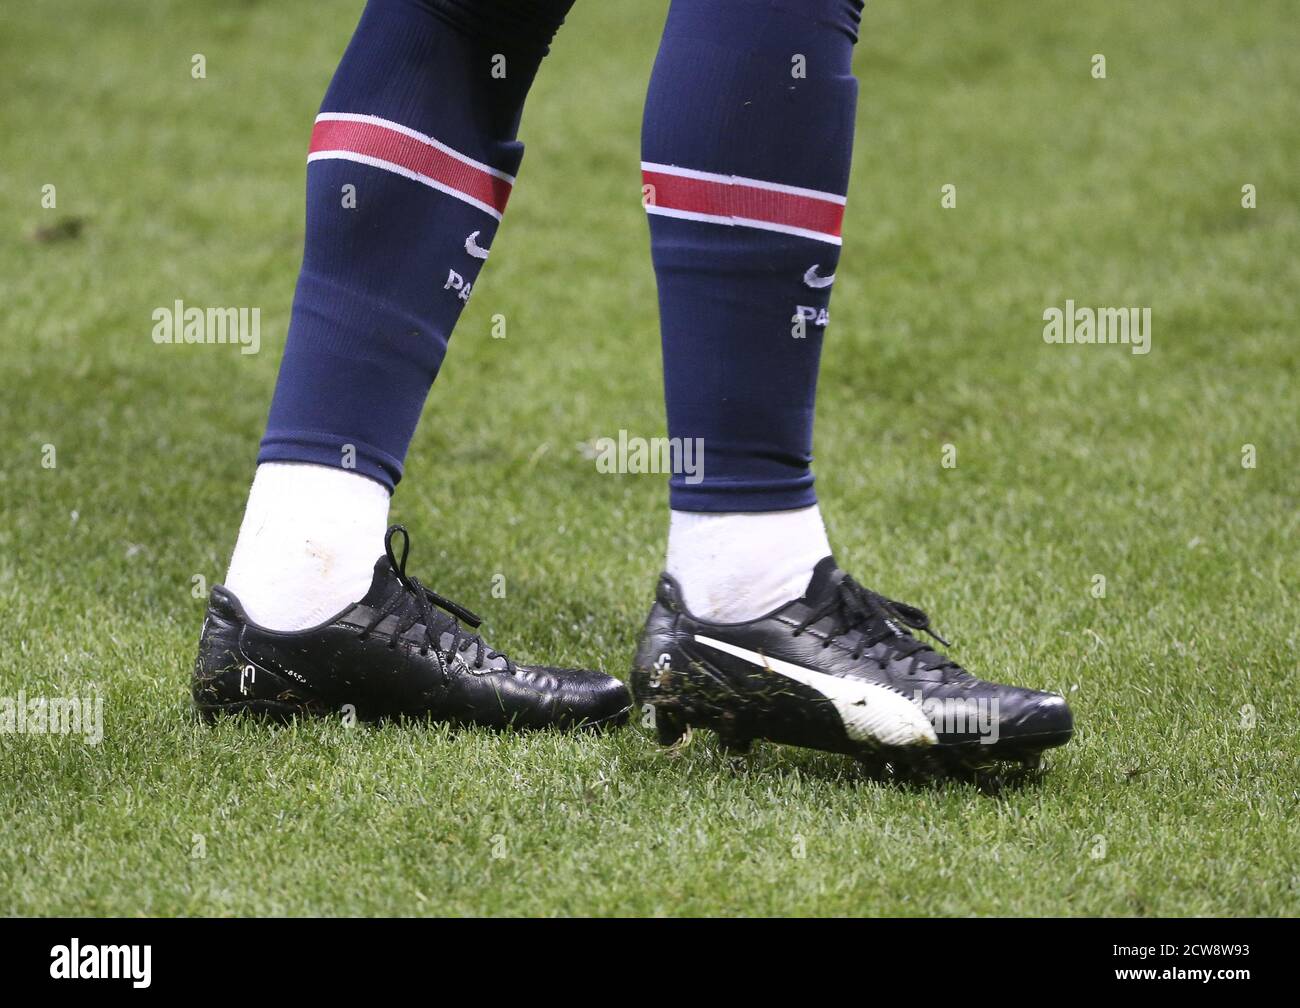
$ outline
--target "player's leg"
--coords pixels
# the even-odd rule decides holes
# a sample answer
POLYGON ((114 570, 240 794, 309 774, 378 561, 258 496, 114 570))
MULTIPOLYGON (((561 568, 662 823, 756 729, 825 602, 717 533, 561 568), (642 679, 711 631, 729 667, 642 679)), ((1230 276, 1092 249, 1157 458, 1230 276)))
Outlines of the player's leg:
POLYGON ((227 581, 213 591, 196 672, 195 700, 203 712, 252 710, 280 714, 354 707, 362 715, 423 714, 490 723, 544 724, 615 719, 627 703, 623 687, 609 676, 520 667, 459 626, 477 618, 424 589, 405 571, 405 534, 398 557, 388 527, 389 495, 401 476, 405 454, 452 330, 490 248, 523 154, 516 132, 528 88, 572 0, 370 0, 330 85, 313 129, 307 172, 307 234, 290 328, 256 474, 227 581))
POLYGON ((389 494, 402 476, 404 456, 456 321, 467 300, 506 204, 523 152, 515 134, 525 97, 547 47, 572 0, 535 4, 494 0, 370 0, 330 85, 312 133, 307 170, 307 235, 290 327, 247 513, 227 581, 254 618, 283 630, 313 625, 365 591, 375 556, 382 552, 389 494))
POLYGON ((981 683, 906 631, 926 627, 925 614, 862 588, 835 565, 816 503, 810 466, 814 401, 820 352, 839 257, 841 223, 848 184, 857 88, 850 65, 861 9, 861 0, 812 0, 779 5, 761 0, 673 0, 648 94, 643 131, 643 185, 659 292, 669 434, 676 439, 701 439, 704 471, 673 475, 667 569, 635 663, 634 689, 668 741, 690 723, 711 726, 738 740, 758 737, 855 753, 933 746, 982 756, 996 751, 968 745, 1000 735, 999 755, 1035 752, 1069 738, 1070 714, 1059 696, 981 683), (956 699, 982 702, 968 712, 987 733, 955 732, 930 724, 934 704, 956 699))

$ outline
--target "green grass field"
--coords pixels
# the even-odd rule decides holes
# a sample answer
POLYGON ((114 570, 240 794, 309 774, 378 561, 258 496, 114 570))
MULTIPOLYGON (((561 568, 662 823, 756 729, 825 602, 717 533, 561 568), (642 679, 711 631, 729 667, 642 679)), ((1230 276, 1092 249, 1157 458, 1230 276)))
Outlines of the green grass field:
MULTIPOLYGON (((0 696, 103 696, 104 740, 0 733, 0 914, 726 914, 1271 915, 1300 913, 1298 356, 1300 305, 1300 30, 1291 3, 872 2, 858 49, 859 127, 843 252, 823 366, 817 440, 820 496, 841 561, 869 585, 927 608, 963 663, 989 677, 1066 692, 1080 730, 1039 779, 1008 787, 878 781, 844 758, 766 746, 736 763, 706 733, 668 754, 641 728, 588 738, 312 723, 281 730, 191 721, 187 681, 202 610, 193 579, 221 580, 237 529, 281 350, 302 243, 304 155, 314 112, 361 7, 359 1, 10 5, 0 29, 6 96, 0 107, 0 432, 0 696), (1152 352, 1044 344, 1042 312, 1064 302, 1152 307, 1152 352), (263 350, 153 344, 151 312, 180 298, 191 304, 261 306, 263 350), (957 208, 940 208, 940 186, 957 186, 957 208), (1090 76, 1092 54, 1106 55, 1107 79, 1090 76), (205 55, 207 79, 191 78, 192 54, 205 55)), ((487 616, 490 639, 521 657, 593 662, 624 677, 663 551, 667 498, 660 476, 600 475, 578 447, 596 436, 663 433, 655 302, 638 172, 639 113, 665 3, 580 0, 528 102, 522 182, 425 414, 393 512, 412 529, 418 576, 487 616), (509 320, 506 340, 489 337, 496 313, 509 320)))

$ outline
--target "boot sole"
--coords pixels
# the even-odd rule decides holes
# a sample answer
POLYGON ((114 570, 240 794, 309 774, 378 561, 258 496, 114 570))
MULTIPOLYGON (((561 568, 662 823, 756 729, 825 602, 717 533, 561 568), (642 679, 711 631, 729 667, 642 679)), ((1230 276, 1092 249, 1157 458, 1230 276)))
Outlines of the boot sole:
MULTIPOLYGON (((212 725, 222 718, 245 718, 271 724, 287 724, 299 719, 321 719, 340 716, 340 712, 311 701, 293 702, 251 699, 221 703, 194 703, 196 717, 205 724, 212 725)), ((567 724, 560 723, 513 730, 602 731, 622 726, 629 720, 631 706, 600 719, 579 721, 567 724)), ((411 719, 442 723, 478 726, 474 721, 429 717, 411 719)), ((358 718, 359 722, 376 723, 399 719, 395 717, 358 718)), ((499 730, 512 730, 509 726, 487 726, 499 730)))
MULTIPOLYGON (((745 720, 745 707, 751 702, 742 694, 723 687, 724 677, 710 671, 706 663, 692 658, 689 672, 676 671, 686 689, 677 691, 677 702, 670 698, 657 701, 639 697, 636 702, 653 707, 655 732, 661 747, 676 746, 694 727, 714 731, 723 750, 735 756, 747 753, 755 740, 851 756, 870 767, 900 769, 907 775, 931 777, 991 770, 1008 765, 1031 771, 1041 768, 1043 751, 1066 744, 1074 733, 1070 730, 1026 736, 991 746, 975 743, 898 746, 849 742, 837 747, 805 746, 740 728, 745 720)), ((633 681, 645 674, 634 667, 633 681)))

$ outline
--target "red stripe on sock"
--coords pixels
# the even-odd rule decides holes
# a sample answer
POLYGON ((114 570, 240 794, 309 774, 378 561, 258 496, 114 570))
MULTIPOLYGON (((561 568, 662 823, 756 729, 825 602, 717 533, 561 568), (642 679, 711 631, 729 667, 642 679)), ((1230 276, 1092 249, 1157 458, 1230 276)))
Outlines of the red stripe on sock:
POLYGON ((661 208, 726 217, 738 217, 803 229, 840 237, 845 205, 828 199, 755 187, 739 182, 723 182, 643 170, 643 184, 654 186, 653 204, 661 208))
POLYGON ((315 122, 309 152, 344 151, 379 159, 433 180, 492 207, 499 213, 503 213, 512 188, 511 183, 458 159, 427 142, 394 129, 370 122, 326 119, 315 122))

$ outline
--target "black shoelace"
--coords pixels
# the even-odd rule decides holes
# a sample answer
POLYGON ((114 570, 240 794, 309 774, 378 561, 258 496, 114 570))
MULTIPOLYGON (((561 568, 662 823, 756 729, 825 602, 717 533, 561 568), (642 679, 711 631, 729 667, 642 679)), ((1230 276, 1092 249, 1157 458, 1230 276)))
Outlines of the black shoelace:
POLYGON ((398 620, 388 646, 395 649, 402 635, 418 624, 424 626, 419 653, 426 656, 431 648, 460 663, 468 669, 464 654, 472 645, 475 649, 474 669, 483 670, 485 658, 488 662, 499 657, 505 659, 506 671, 513 675, 516 670, 514 663, 505 654, 488 648, 480 635, 468 633, 460 624, 460 620, 474 628, 480 627, 482 620, 476 614, 426 587, 418 579, 406 573, 406 563, 409 552, 409 534, 403 525, 394 525, 387 530, 385 537, 386 556, 400 585, 375 613, 371 621, 359 634, 360 639, 366 639, 388 615, 398 615, 398 620), (451 634, 450 647, 444 651, 438 643, 443 633, 451 634), (393 541, 399 533, 403 542, 400 559, 395 554, 393 541), (450 615, 451 619, 435 617, 435 607, 450 615))
POLYGON ((902 626, 925 633, 940 644, 952 646, 931 628, 928 615, 917 607, 891 599, 865 588, 846 575, 831 593, 793 631, 793 636, 798 636, 810 626, 828 616, 835 620, 822 646, 827 648, 839 637, 858 631, 851 654, 854 660, 859 660, 866 649, 884 641, 901 658, 916 656, 914 662, 922 659, 918 652, 927 651, 939 660, 926 662, 934 668, 961 668, 956 663, 932 650, 925 643, 910 635, 902 626))

